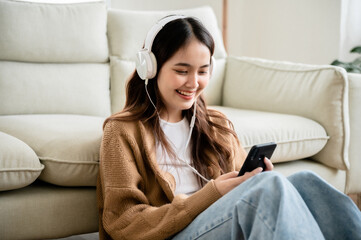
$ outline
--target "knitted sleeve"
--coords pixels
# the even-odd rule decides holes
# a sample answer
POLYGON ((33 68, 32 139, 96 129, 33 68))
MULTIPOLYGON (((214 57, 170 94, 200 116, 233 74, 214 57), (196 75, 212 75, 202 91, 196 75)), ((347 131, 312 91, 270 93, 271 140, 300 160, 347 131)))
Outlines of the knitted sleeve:
POLYGON ((100 233, 103 229, 105 233, 100 236, 107 236, 113 239, 164 239, 171 236, 185 228, 196 216, 221 197, 215 186, 214 181, 211 181, 200 190, 192 195, 188 197, 184 195, 177 195, 169 202, 154 199, 152 198, 157 196, 162 197, 161 193, 150 194, 149 192, 145 193, 144 186, 149 185, 150 180, 145 178, 146 166, 142 160, 144 156, 137 136, 132 136, 132 130, 119 124, 109 123, 105 126, 101 149, 101 155, 98 186, 101 193, 98 193, 98 198, 100 213, 100 233))

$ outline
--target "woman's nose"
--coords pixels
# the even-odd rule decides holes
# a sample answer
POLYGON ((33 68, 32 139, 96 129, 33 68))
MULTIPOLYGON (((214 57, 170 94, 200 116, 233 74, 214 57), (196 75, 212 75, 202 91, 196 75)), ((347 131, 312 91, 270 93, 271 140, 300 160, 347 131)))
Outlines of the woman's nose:
POLYGON ((186 86, 190 88, 194 89, 198 88, 199 84, 198 83, 199 77, 198 79, 198 74, 196 73, 192 74, 190 74, 188 78, 186 86))

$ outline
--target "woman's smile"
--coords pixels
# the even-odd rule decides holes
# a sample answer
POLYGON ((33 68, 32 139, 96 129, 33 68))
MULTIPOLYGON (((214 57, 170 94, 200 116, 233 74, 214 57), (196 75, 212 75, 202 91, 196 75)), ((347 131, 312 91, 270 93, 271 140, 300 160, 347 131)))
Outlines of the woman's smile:
POLYGON ((176 90, 176 92, 178 95, 184 99, 189 100, 193 99, 194 95, 195 95, 196 91, 188 91, 180 90, 176 90))

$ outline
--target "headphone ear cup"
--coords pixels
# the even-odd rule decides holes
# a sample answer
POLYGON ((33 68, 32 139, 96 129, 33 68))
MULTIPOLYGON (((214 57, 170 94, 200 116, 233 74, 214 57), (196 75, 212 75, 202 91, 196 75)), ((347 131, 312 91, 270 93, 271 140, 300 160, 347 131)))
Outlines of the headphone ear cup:
POLYGON ((144 49, 142 49, 142 50, 138 52, 136 59, 136 69, 139 76, 142 80, 150 79, 154 78, 157 72, 157 64, 156 59, 153 53, 148 51, 144 49))
POLYGON ((155 55, 154 56, 153 52, 149 52, 149 61, 148 59, 149 63, 148 72, 149 73, 148 77, 150 77, 147 79, 151 79, 155 77, 157 73, 157 63, 155 55))
POLYGON ((142 80, 145 80, 147 76, 147 69, 146 56, 147 52, 142 50, 138 52, 136 56, 136 70, 139 76, 142 80))
POLYGON ((210 67, 209 71, 211 76, 213 72, 214 67, 215 69, 216 60, 212 55, 211 60, 210 67))

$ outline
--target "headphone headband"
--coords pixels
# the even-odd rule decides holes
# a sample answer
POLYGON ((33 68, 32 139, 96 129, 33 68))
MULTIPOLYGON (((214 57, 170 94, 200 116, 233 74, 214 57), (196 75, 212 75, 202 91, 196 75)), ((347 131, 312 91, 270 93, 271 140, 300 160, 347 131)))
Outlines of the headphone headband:
POLYGON ((178 19, 182 19, 187 17, 183 15, 172 15, 163 18, 156 23, 156 24, 152 26, 152 28, 148 31, 143 49, 145 49, 149 51, 151 51, 152 45, 155 38, 161 29, 168 23, 172 21, 178 19))

